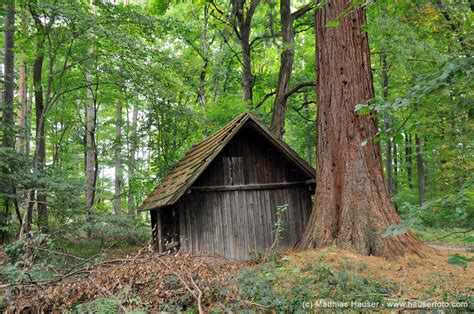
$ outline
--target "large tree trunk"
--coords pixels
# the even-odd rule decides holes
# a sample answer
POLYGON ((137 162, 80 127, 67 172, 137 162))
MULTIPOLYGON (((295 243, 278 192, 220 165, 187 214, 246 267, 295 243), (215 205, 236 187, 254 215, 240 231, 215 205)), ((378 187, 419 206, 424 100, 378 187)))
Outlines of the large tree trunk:
POLYGON ((315 206, 306 230, 298 246, 300 248, 313 248, 336 244, 338 248, 351 250, 365 255, 395 256, 407 253, 418 253, 421 247, 419 241, 409 232, 400 235, 384 237, 384 231, 388 227, 400 223, 400 219, 391 202, 384 183, 380 146, 374 139, 377 134, 377 122, 375 117, 371 115, 360 116, 355 111, 355 105, 365 103, 374 96, 367 32, 361 30, 366 21, 364 8, 352 9, 352 0, 336 0, 330 2, 322 9, 316 10, 316 20, 317 42, 316 46, 317 62, 317 100, 318 104, 317 127, 317 185, 315 206), (327 27, 326 23, 340 19, 340 27, 327 27))
POLYGON ((119 100, 117 104, 115 121, 116 125, 115 134, 115 179, 114 207, 116 217, 121 215, 121 199, 122 173, 122 155, 121 151, 122 135, 122 100, 119 100))
POLYGON ((415 133, 416 154, 417 172, 418 180, 419 200, 419 204, 422 205, 425 199, 425 172, 424 168, 423 149, 422 139, 416 134, 415 133))
POLYGON ((138 114, 138 103, 134 102, 133 110, 132 115, 131 132, 130 139, 130 147, 128 165, 128 217, 133 218, 135 214, 135 178, 136 158, 138 139, 137 140, 138 114))

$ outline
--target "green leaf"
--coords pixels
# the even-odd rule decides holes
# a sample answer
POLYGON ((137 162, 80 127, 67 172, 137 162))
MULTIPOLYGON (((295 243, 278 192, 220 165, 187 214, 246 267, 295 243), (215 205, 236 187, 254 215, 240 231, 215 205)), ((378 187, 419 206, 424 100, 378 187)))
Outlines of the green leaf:
POLYGON ((461 267, 466 268, 468 263, 474 261, 474 258, 468 258, 470 257, 463 256, 457 253, 449 255, 448 259, 448 263, 452 265, 456 265, 461 267))

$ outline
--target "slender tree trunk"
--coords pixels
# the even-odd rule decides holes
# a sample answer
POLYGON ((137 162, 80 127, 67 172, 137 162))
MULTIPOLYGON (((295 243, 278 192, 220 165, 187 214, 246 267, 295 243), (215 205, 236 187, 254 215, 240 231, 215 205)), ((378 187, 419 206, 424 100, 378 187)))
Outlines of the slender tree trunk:
MULTIPOLYGON (((384 118, 384 126, 386 134, 387 139, 385 144, 386 160, 386 183, 388 192, 390 196, 392 196, 394 187, 393 181, 392 170, 392 141, 390 135, 390 124, 389 115, 385 113, 384 118)), ((386 52, 384 48, 381 53, 382 73, 382 82, 383 98, 386 102, 388 99, 388 67, 386 57, 386 52)))
POLYGON ((123 177, 122 168, 122 154, 121 150, 122 138, 122 100, 120 99, 117 104, 115 122, 116 122, 115 137, 115 184, 114 205, 115 215, 120 217, 121 213, 121 189, 123 177))
POLYGON ((85 155, 86 189, 86 198, 87 218, 90 222, 92 214, 92 209, 94 205, 97 179, 96 162, 96 150, 95 139, 96 123, 95 125, 96 117, 96 112, 94 98, 91 91, 88 88, 87 95, 87 102, 85 106, 85 124, 86 128, 85 133, 85 140, 86 148, 85 155))
POLYGON ((204 64, 201 70, 200 76, 199 93, 199 100, 202 107, 206 108, 207 104, 206 91, 205 86, 206 88, 206 81, 207 69, 209 61, 208 58, 208 54, 209 46, 207 37, 208 23, 208 8, 206 4, 204 7, 203 27, 202 38, 202 46, 203 52, 204 64))
MULTIPOLYGON (((17 147, 17 151, 24 154, 27 154, 27 148, 26 150, 27 142, 27 122, 29 118, 28 114, 27 89, 27 72, 24 52, 21 52, 19 58, 19 66, 18 73, 19 71, 18 96, 18 100, 20 108, 19 119, 18 123, 19 125, 18 140, 17 147)), ((23 8, 21 12, 21 32, 24 36, 26 34, 27 22, 28 24, 27 18, 26 9, 23 8)))
MULTIPOLYGON (((85 109, 85 163, 86 185, 86 218, 89 223, 92 223, 93 208, 95 201, 98 172, 98 161, 96 139, 96 122, 97 114, 96 99, 91 85, 87 90, 85 109)), ((93 80, 93 77, 90 72, 86 72, 86 79, 87 83, 91 84, 93 80)), ((95 14, 96 8, 92 0, 90 0, 89 3, 92 13, 95 14)), ((94 54, 93 44, 91 44, 88 50, 88 54, 92 57, 94 54)), ((90 228, 87 231, 87 237, 91 239, 92 235, 90 228)), ((96 63, 91 64, 91 68, 96 63)), ((90 33, 87 37, 91 38, 90 33)))
POLYGON ((19 119, 18 123, 19 127, 17 151, 21 153, 26 154, 26 126, 28 117, 27 116, 28 107, 27 98, 27 81, 25 60, 24 60, 23 56, 20 56, 19 65, 19 73, 18 96, 18 100, 20 108, 19 119))
POLYGON ((291 14, 291 7, 290 0, 280 0, 280 7, 281 27, 282 35, 282 48, 279 75, 276 96, 274 101, 272 118, 271 129, 276 136, 281 139, 283 137, 285 130, 285 120, 287 105, 287 101, 288 97, 287 93, 289 84, 291 80, 291 76, 294 59, 294 39, 293 18, 291 14))
POLYGON ((385 143, 386 161, 386 184, 389 196, 393 196, 393 179, 392 172, 393 174, 392 167, 392 142, 390 136, 390 124, 387 115, 386 115, 384 119, 384 127, 386 131, 387 139, 385 143))
POLYGON ((255 11, 261 0, 250 0, 248 7, 245 0, 231 0, 232 12, 231 20, 232 26, 240 42, 242 53, 242 77, 243 99, 248 106, 252 104, 253 100, 253 87, 256 79, 252 73, 251 62, 251 44, 250 40, 251 24, 255 11))
MULTIPOLYGON (((27 88, 27 107, 26 118, 27 116, 26 125, 26 133, 25 137, 26 145, 26 155, 30 156, 31 150, 31 144, 32 122, 32 116, 33 100, 34 90, 33 81, 34 80, 26 78, 31 82, 27 88)), ((29 67, 30 76, 32 79, 33 75, 33 67, 29 67)))
MULTIPOLYGON (((15 21, 15 0, 8 0, 5 4, 4 29, 4 86, 2 104, 3 102, 2 127, 2 147, 9 148, 13 148, 15 144, 14 102, 14 91, 15 85, 14 81, 15 77, 14 64, 14 43, 15 21)), ((0 227, 4 228, 9 224, 10 216, 10 206, 11 198, 6 195, 4 201, 5 205, 4 210, 0 218, 0 227)), ((2 244, 7 236, 7 231, 2 229, 0 233, 1 240, 2 244)), ((12 194, 14 190, 13 183, 8 183, 8 194, 12 194)))
POLYGON ((275 26, 274 28, 275 22, 275 9, 274 11, 276 4, 277 3, 272 0, 267 0, 264 2, 266 2, 270 9, 268 12, 268 24, 269 22, 268 29, 270 30, 270 34, 272 41, 273 45, 277 46, 276 45, 276 41, 275 26))
MULTIPOLYGON (((312 141, 310 136, 307 136, 306 141, 306 147, 307 161, 311 166, 312 164, 312 156, 314 151, 312 145, 312 141)), ((310 119, 309 108, 308 96, 305 92, 304 101, 305 101, 304 108, 304 114, 307 121, 311 120, 310 119)))
POLYGON ((413 187, 412 172, 413 172, 412 151, 412 143, 411 134, 407 133, 405 133, 405 159, 406 165, 407 179, 409 187, 411 190, 413 187))
MULTIPOLYGON (((41 50, 37 58, 34 63, 33 77, 35 89, 35 104, 36 126, 36 148, 35 152, 36 160, 36 168, 40 174, 44 171, 46 155, 45 130, 44 115, 45 111, 43 99, 42 78, 42 71, 44 56, 42 51, 43 47, 41 46, 37 48, 41 50)), ((36 200, 37 200, 38 220, 38 225, 42 228, 47 228, 48 222, 48 216, 46 204, 46 197, 37 191, 36 200)))
MULTIPOLYGON (((28 203, 26 207, 26 211, 24 215, 23 221, 20 231, 20 239, 27 233, 31 230, 31 226, 33 222, 33 209, 35 197, 35 191, 33 190, 28 192, 28 203)), ((30 85, 27 91, 28 96, 27 97, 27 110, 26 117, 28 118, 26 122, 26 155, 30 155, 30 148, 31 126, 31 114, 33 102, 34 87, 33 80, 30 80, 30 85)), ((34 77, 34 68, 30 66, 30 77, 34 77)))
POLYGON ((247 28, 246 24, 241 30, 241 34, 242 38, 241 40, 242 58, 242 76, 243 94, 243 98, 244 102, 248 104, 252 104, 253 100, 253 87, 255 79, 252 73, 251 64, 251 58, 250 35, 250 24, 247 28))
POLYGON ((14 43, 15 21, 15 0, 7 0, 5 6, 4 27, 4 83, 3 104, 2 127, 2 134, 3 132, 2 143, 2 147, 14 147, 15 143, 14 103, 14 93, 15 85, 14 81, 15 77, 14 64, 14 43))
POLYGON ((318 106, 317 125, 317 176, 318 180, 315 206, 298 248, 310 248, 326 246, 335 243, 338 248, 352 250, 366 255, 396 256, 408 253, 418 253, 421 247, 419 241, 409 232, 400 235, 383 237, 386 228, 400 223, 400 219, 393 206, 384 183, 380 144, 373 141, 377 133, 377 119, 372 115, 359 116, 355 111, 356 104, 367 103, 374 95, 367 33, 361 30, 366 21, 364 8, 353 9, 351 0, 332 0, 324 8, 316 10, 317 97, 318 106), (340 19, 339 27, 327 27, 326 23, 340 19))
POLYGON ((135 180, 136 158, 138 139, 137 140, 138 115, 138 103, 134 102, 132 117, 130 142, 130 153, 128 163, 128 216, 133 219, 135 215, 135 180))
POLYGON ((394 140, 393 143, 393 162, 394 160, 393 169, 393 194, 397 193, 398 187, 398 177, 399 173, 398 156, 398 147, 396 142, 394 140))
POLYGON ((281 139, 283 137, 285 130, 285 121, 288 97, 289 97, 291 93, 289 89, 294 60, 295 51, 294 42, 295 38, 293 22, 297 19, 313 9, 313 2, 292 13, 291 12, 291 0, 280 0, 280 13, 282 37, 282 48, 278 82, 273 108, 271 127, 271 129, 276 136, 281 139))
POLYGON ((423 146, 422 139, 416 134, 415 133, 416 154, 417 172, 418 180, 419 200, 419 204, 422 205, 425 199, 425 174, 424 165, 423 150, 423 146))

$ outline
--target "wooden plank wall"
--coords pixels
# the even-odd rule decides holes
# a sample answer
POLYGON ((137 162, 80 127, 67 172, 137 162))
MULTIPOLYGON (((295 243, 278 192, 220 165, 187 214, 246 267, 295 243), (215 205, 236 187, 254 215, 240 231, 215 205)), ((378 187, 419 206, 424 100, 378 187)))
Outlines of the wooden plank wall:
POLYGON ((248 259, 250 251, 264 252, 271 247, 273 240, 273 228, 277 219, 276 210, 278 205, 288 204, 288 209, 282 217, 285 225, 281 247, 291 247, 296 243, 304 230, 310 214, 312 205, 308 187, 301 186, 288 189, 280 189, 245 191, 231 191, 194 193, 185 197, 179 204, 181 250, 189 252, 199 252, 237 259, 248 259))

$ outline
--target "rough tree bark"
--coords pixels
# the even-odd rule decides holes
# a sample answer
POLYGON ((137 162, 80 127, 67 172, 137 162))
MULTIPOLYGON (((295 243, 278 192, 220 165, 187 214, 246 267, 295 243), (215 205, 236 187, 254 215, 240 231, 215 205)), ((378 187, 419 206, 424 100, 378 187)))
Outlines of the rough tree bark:
POLYGON ((273 108, 271 125, 271 129, 276 136, 281 139, 283 137, 285 130, 285 120, 287 105, 287 100, 290 95, 289 91, 289 87, 293 67, 295 50, 294 45, 294 36, 295 38, 293 22, 297 19, 305 14, 314 8, 315 4, 314 1, 291 14, 291 4, 290 0, 280 0, 280 14, 282 38, 282 50, 280 58, 281 62, 280 63, 279 76, 273 108))
POLYGON ((360 116, 355 111, 355 105, 368 102, 374 95, 367 33, 361 30, 366 21, 364 8, 351 9, 352 0, 335 0, 330 2, 322 9, 316 10, 316 20, 317 42, 316 46, 317 62, 317 100, 318 104, 317 127, 317 185, 315 206, 308 225, 298 246, 300 249, 326 246, 335 243, 338 248, 351 250, 362 254, 392 257, 409 253, 421 254, 421 243, 409 232, 395 236, 383 237, 384 230, 389 226, 400 223, 400 219, 391 202, 384 183, 380 145, 373 141, 377 133, 377 119, 371 115, 360 116), (326 23, 340 19, 340 27, 327 27, 326 23))

